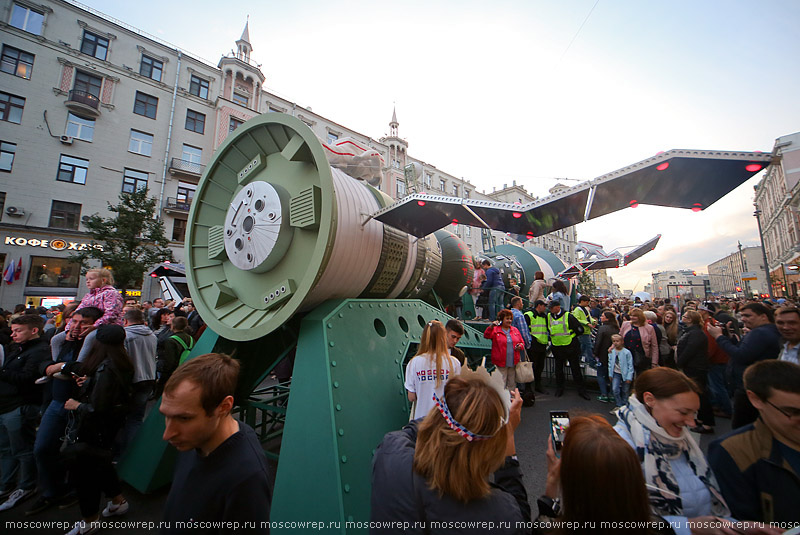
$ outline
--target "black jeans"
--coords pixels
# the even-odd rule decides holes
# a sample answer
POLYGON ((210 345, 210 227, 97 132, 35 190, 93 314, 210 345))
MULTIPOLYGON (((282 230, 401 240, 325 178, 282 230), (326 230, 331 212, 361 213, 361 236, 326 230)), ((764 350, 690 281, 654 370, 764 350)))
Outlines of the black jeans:
POLYGON ((77 492, 81 514, 83 518, 89 518, 97 514, 100 510, 101 492, 105 493, 107 497, 111 498, 118 495, 122 492, 119 480, 112 462, 112 454, 110 450, 85 443, 79 443, 72 446, 75 450, 71 452, 64 452, 69 458, 69 483, 77 492))
POLYGON ((536 388, 541 388, 542 375, 544 370, 546 354, 546 345, 541 344, 535 340, 533 340, 528 354, 533 364, 535 377, 534 382, 536 388))
POLYGON ((564 346, 552 346, 552 350, 555 360, 556 387, 563 388, 565 383, 564 365, 568 362, 570 366, 574 382, 580 391, 584 390, 583 378, 580 363, 580 347, 576 338, 570 345, 564 346))

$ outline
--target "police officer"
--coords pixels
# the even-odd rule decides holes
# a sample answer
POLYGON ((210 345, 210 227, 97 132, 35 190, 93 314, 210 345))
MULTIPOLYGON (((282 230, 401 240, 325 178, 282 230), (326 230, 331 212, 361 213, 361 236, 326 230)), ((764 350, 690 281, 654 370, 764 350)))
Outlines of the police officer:
POLYGON ((552 300, 549 306, 550 311, 547 317, 547 326, 552 346, 552 351, 555 358, 555 368, 557 388, 555 396, 559 397, 563 395, 565 380, 564 365, 567 361, 570 366, 574 380, 578 388, 579 395, 586 400, 590 399, 585 389, 580 364, 580 346, 576 336, 583 334, 584 329, 580 322, 573 315, 566 311, 562 311, 559 300, 552 300))
POLYGON ((580 347, 580 351, 583 361, 588 364, 593 364, 594 360, 591 336, 591 330, 595 323, 595 319, 591 316, 588 308, 589 298, 587 295, 581 295, 578 300, 578 304, 573 309, 572 314, 581 324, 584 329, 583 334, 579 335, 578 339, 580 347))
POLYGON ((535 391, 544 394, 548 394, 541 385, 541 381, 549 339, 549 335, 547 325, 547 306, 544 300, 537 300, 534 304, 533 310, 529 310, 525 314, 528 320, 530 327, 531 338, 530 355, 534 366, 535 380, 535 391))

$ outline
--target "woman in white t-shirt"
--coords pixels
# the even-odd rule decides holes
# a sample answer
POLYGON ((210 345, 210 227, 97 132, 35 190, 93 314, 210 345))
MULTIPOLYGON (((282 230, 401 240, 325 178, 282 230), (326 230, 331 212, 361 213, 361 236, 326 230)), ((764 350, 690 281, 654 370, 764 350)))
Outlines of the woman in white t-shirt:
POLYGON ((436 393, 439 397, 443 396, 445 383, 452 377, 460 373, 461 366, 458 360, 450 355, 446 342, 445 329, 441 322, 434 320, 425 325, 417 353, 407 365, 405 375, 405 387, 407 391, 409 401, 416 402, 416 406, 412 410, 411 419, 424 418, 434 405, 433 394, 436 393))

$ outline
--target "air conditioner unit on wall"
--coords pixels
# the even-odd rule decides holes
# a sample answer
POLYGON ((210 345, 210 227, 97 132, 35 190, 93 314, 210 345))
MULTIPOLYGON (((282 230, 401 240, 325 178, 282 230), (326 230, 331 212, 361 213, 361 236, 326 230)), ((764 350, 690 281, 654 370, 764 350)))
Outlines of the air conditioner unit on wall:
POLYGON ((68 144, 68 145, 73 143, 73 137, 71 136, 63 135, 61 136, 60 137, 60 141, 64 144, 68 144))
POLYGON ((25 215, 25 213, 24 209, 13 206, 9 206, 6 208, 6 212, 9 216, 20 217, 25 215))

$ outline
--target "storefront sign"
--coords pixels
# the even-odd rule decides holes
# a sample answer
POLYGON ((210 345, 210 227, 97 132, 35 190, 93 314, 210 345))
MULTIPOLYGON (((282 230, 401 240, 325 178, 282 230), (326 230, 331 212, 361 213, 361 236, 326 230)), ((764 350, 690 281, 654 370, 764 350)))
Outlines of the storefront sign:
POLYGON ((42 240, 35 238, 26 238, 22 237, 6 236, 4 243, 5 245, 26 246, 50 248, 57 251, 66 250, 83 251, 91 249, 103 250, 103 244, 79 242, 70 242, 62 239, 42 240))

